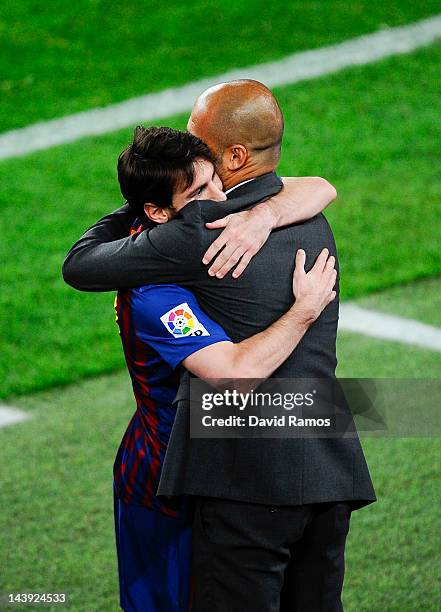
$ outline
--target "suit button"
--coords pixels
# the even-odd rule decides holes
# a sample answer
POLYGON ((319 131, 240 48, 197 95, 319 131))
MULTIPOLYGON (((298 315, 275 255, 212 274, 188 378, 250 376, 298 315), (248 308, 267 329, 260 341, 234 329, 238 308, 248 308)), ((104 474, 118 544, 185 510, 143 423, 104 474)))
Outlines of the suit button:
POLYGON ((277 510, 275 507, 270 507, 270 513, 275 513, 277 510))

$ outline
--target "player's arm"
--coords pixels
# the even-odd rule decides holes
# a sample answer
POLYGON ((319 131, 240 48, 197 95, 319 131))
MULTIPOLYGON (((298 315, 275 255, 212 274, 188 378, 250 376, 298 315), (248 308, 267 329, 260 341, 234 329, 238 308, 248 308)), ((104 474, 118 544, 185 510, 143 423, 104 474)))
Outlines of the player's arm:
POLYGON ((265 212, 272 217, 270 224, 273 229, 304 221, 315 216, 324 210, 330 203, 336 199, 337 193, 335 187, 325 179, 321 177, 285 177, 282 179, 284 187, 281 192, 269 200, 257 206, 258 211, 265 212))
POLYGON ((270 376, 288 357, 297 346, 311 324, 316 320, 323 310, 335 297, 334 287, 336 280, 335 259, 324 249, 309 272, 305 274, 305 251, 298 250, 293 280, 294 304, 285 314, 265 330, 237 344, 225 341, 207 346, 189 355, 183 362, 184 366, 199 378, 207 380, 218 379, 264 379, 270 376))
POLYGON ((337 194, 335 189, 326 179, 319 177, 284 177, 283 182, 284 186, 281 192, 264 202, 249 210, 231 214, 218 220, 205 224, 210 229, 226 228, 212 243, 204 255, 203 262, 209 265, 209 274, 222 279, 234 266, 233 277, 238 277, 245 269, 252 258, 266 242, 271 232, 280 227, 304 221, 313 217, 320 213, 335 199, 337 194))

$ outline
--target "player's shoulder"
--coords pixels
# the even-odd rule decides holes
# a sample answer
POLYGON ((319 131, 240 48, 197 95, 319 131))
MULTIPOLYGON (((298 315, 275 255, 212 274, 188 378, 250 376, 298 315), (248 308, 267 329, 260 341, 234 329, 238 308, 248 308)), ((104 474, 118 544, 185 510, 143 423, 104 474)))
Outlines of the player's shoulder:
POLYGON ((193 293, 187 288, 174 284, 147 284, 130 290, 132 299, 132 305, 135 310, 140 309, 146 310, 147 309, 157 312, 165 307, 169 307, 176 306, 186 301, 192 303, 196 299, 193 293))
POLYGON ((189 289, 174 283, 163 283, 159 284, 146 284, 129 290, 135 295, 142 296, 146 299, 156 299, 159 297, 165 297, 177 295, 193 295, 189 289))
POLYGON ((134 317, 135 325, 139 333, 147 334, 150 338, 182 338, 213 335, 207 330, 208 326, 213 332, 217 331, 214 323, 208 320, 200 308, 196 298, 190 290, 175 284, 162 284, 160 285, 145 285, 131 290, 132 313, 134 317))

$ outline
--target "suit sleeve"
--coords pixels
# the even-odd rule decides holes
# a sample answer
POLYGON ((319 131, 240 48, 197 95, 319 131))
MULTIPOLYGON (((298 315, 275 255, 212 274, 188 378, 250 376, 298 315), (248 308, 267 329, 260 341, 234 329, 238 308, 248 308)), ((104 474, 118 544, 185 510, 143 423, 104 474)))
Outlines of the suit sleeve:
POLYGON ((73 246, 67 255, 63 265, 62 271, 65 282, 80 291, 111 291, 123 288, 129 288, 151 283, 165 283, 170 282, 189 283, 195 275, 195 267, 202 257, 201 249, 200 220, 197 207, 190 208, 185 216, 179 215, 169 223, 129 236, 134 217, 128 206, 124 206, 113 213, 101 219, 87 231, 73 246))

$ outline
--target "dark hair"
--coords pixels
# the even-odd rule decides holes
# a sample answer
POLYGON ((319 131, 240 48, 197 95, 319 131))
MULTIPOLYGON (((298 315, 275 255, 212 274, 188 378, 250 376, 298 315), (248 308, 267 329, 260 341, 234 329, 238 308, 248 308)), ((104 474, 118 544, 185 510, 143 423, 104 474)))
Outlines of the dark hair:
POLYGON ((213 157, 208 147, 203 141, 189 133, 165 127, 152 127, 146 128, 138 125, 134 132, 133 142, 121 153, 118 159, 118 178, 122 194, 132 208, 140 215, 143 211, 144 203, 151 202, 162 208, 171 207, 174 191, 179 188, 186 190, 194 180, 194 163, 198 157, 213 162, 213 157))

